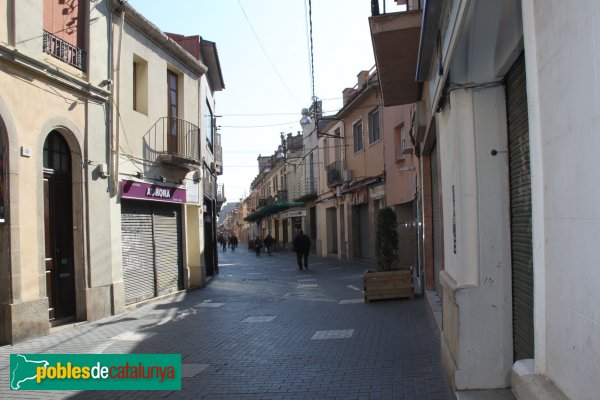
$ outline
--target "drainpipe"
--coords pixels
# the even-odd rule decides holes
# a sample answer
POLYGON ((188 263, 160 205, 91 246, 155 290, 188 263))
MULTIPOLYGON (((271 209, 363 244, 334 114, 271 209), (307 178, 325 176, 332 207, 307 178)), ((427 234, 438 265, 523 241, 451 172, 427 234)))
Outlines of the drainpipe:
MULTIPOLYGON (((121 6, 121 18, 119 39, 117 59, 116 74, 116 79, 119 84, 116 89, 117 93, 115 106, 117 111, 117 113, 120 108, 120 73, 122 53, 122 40, 124 27, 125 17, 125 13, 124 2, 120 0, 121 6)), ((115 155, 114 174, 114 179, 115 189, 118 184, 119 174, 119 164, 120 142, 120 124, 117 118, 116 129, 115 147, 114 151, 115 155)))

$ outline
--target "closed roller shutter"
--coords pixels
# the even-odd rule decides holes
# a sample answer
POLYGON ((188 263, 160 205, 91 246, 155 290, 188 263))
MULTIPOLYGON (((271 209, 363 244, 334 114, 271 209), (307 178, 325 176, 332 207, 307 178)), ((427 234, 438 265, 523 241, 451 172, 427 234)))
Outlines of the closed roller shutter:
POLYGON ((143 202, 137 202, 122 200, 121 213, 123 275, 125 295, 125 304, 131 304, 155 296, 153 248, 153 226, 151 209, 150 205, 143 202))
POLYGON ((531 188, 529 150, 528 114, 526 89, 525 58, 522 54, 508 73, 506 77, 506 92, 508 127, 510 184, 511 222, 512 291, 513 297, 513 338, 514 360, 534 358, 533 299, 532 227, 531 216, 531 188))
POLYGON ((430 154, 431 184, 433 239, 434 271, 434 275, 435 289, 439 296, 443 295, 439 276, 441 271, 443 268, 443 240, 442 217, 441 189, 440 170, 438 151, 437 142, 433 147, 430 154))
POLYGON ((157 294, 160 295, 176 291, 183 288, 182 281, 182 268, 181 233, 181 221, 179 207, 169 204, 162 204, 158 203, 153 205, 154 234, 155 250, 155 261, 157 284, 157 294))

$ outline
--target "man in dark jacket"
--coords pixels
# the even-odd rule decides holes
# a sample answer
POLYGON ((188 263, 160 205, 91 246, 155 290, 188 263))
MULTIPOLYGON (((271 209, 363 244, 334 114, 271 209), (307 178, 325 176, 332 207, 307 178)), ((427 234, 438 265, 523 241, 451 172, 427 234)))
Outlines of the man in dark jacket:
POLYGON ((293 242, 294 251, 296 252, 297 256, 297 261, 299 270, 302 270, 302 265, 308 271, 308 257, 311 247, 311 242, 310 238, 306 235, 305 235, 301 229, 293 242))

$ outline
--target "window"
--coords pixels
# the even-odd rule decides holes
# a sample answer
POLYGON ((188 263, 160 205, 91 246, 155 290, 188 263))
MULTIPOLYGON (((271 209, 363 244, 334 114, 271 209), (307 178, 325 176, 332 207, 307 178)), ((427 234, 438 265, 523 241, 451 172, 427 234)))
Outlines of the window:
POLYGON ((210 151, 214 152, 213 146, 214 124, 214 119, 212 110, 210 105, 207 100, 206 107, 205 120, 206 138, 207 146, 210 151))
POLYGON ((167 149, 169 153, 177 153, 178 147, 178 77, 173 71, 167 71, 168 94, 168 130, 167 149))
POLYGON ((403 137, 403 128, 404 126, 403 123, 394 128, 394 142, 395 158, 396 162, 404 160, 406 158, 403 152, 405 145, 405 140, 403 137))
POLYGON ((66 63, 84 71, 86 70, 85 39, 86 2, 77 0, 44 0, 43 5, 43 36, 42 47, 43 51, 66 63))
POLYGON ((380 140, 381 136, 380 127, 379 112, 378 108, 369 114, 369 143, 371 144, 376 142, 380 140))
POLYGON ((134 56, 133 65, 132 84, 133 82, 133 110, 143 113, 147 115, 148 111, 148 87, 147 62, 139 57, 134 56))
POLYGON ((341 132, 339 128, 338 128, 334 131, 334 135, 337 137, 334 139, 334 147, 335 145, 334 151, 335 157, 335 161, 341 161, 342 159, 342 149, 341 132))
POLYGON ((353 127, 354 150, 355 153, 360 151, 363 150, 363 139, 362 134, 363 136, 362 121, 360 120, 354 124, 353 127))
POLYGON ((67 173, 71 171, 70 151, 64 138, 56 131, 52 131, 48 136, 45 141, 43 149, 43 167, 58 173, 67 173))

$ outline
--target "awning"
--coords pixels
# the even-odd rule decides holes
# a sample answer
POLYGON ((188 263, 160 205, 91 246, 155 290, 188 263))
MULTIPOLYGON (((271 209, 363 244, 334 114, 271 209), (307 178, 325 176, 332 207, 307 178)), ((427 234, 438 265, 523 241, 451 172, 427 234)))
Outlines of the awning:
POLYGON ((257 221, 263 218, 273 214, 278 213, 291 207, 304 206, 304 202, 282 201, 277 201, 262 207, 256 211, 250 214, 244 218, 245 221, 252 222, 257 221))

